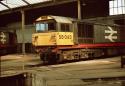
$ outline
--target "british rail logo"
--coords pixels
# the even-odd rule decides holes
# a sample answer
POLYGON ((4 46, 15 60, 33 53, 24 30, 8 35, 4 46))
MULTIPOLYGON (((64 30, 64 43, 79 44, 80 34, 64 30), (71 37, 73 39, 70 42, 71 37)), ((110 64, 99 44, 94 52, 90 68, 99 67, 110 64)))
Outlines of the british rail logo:
POLYGON ((106 33, 110 34, 107 36, 105 36, 105 39, 107 39, 112 42, 116 42, 114 41, 118 38, 117 35, 117 31, 113 30, 112 28, 108 26, 108 30, 105 30, 105 34, 106 33))
POLYGON ((0 36, 0 40, 2 44, 5 44, 6 40, 6 36, 3 31, 2 33, 1 31, 0 36))

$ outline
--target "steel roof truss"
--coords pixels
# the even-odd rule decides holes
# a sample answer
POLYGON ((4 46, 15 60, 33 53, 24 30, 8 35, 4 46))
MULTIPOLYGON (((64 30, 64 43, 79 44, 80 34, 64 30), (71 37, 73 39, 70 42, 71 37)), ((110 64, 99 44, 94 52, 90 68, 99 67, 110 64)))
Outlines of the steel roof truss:
POLYGON ((1 4, 9 9, 12 9, 7 5, 5 4, 0 1, 0 5, 1 4))
POLYGON ((30 3, 25 0, 21 0, 24 2, 28 5, 32 5, 30 3))

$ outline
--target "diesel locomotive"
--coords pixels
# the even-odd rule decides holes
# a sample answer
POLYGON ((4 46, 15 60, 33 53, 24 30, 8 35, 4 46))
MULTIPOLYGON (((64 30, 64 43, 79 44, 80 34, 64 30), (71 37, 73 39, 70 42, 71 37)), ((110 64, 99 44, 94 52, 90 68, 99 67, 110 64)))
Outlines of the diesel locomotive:
POLYGON ((125 34, 124 26, 114 25, 100 24, 98 23, 86 22, 82 20, 81 21, 73 18, 58 16, 46 15, 48 16, 42 16, 37 19, 36 19, 35 23, 36 27, 36 33, 32 34, 32 43, 35 49, 40 55, 41 60, 44 62, 50 63, 51 62, 58 62, 74 60, 91 59, 105 57, 122 55, 125 54, 125 34))

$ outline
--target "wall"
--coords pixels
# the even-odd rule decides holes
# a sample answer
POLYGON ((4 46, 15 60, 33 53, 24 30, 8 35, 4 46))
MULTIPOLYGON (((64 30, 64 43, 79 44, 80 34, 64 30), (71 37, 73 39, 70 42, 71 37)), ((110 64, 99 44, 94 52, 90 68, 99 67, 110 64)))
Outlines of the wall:
POLYGON ((102 17, 110 15, 109 14, 109 4, 108 0, 95 0, 97 1, 91 0, 86 0, 82 2, 84 4, 81 5, 82 9, 81 8, 82 12, 82 15, 83 19, 86 18, 98 17, 102 17))
POLYGON ((26 43, 31 43, 32 41, 32 35, 35 31, 35 26, 33 25, 27 25, 26 24, 25 29, 24 33, 23 33, 22 34, 21 22, 15 22, 17 23, 12 23, 6 26, 8 27, 8 28, 12 30, 16 30, 17 37, 17 41, 18 43, 22 43, 23 41, 23 36, 22 35, 24 34, 24 41, 26 43))
POLYGON ((14 31, 15 31, 17 36, 17 53, 22 53, 22 44, 24 41, 25 45, 25 49, 26 53, 30 53, 34 52, 34 49, 32 45, 32 35, 35 31, 35 26, 33 25, 27 25, 26 24, 25 29, 23 33, 21 26, 21 22, 14 22, 16 23, 11 23, 7 25, 7 29, 5 30, 14 31), (23 40, 23 36, 24 34, 24 38, 23 40))

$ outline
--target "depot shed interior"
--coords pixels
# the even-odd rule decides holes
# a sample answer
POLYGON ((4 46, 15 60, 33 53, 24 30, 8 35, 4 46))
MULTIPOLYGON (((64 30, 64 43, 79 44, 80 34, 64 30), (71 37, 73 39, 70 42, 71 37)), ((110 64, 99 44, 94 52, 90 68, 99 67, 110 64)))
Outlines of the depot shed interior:
POLYGON ((22 46, 24 43, 25 47, 25 51, 26 53, 30 53, 34 52, 34 50, 32 46, 32 34, 35 33, 35 27, 34 22, 39 16, 46 15, 52 15, 70 17, 75 18, 79 18, 79 14, 81 19, 94 19, 95 22, 100 22, 108 24, 123 24, 125 18, 123 18, 123 15, 111 16, 109 16, 109 1, 111 0, 43 0, 46 2, 41 2, 30 4, 29 0, 19 0, 22 1, 27 5, 25 5, 13 8, 9 7, 10 6, 5 3, 2 2, 8 0, 0 0, 0 5, 2 5, 9 9, 1 10, 0 13, 0 19, 1 21, 0 26, 0 30, 15 32, 16 32, 17 38, 17 53, 22 53, 22 46), (25 39, 23 39, 22 34, 23 34, 25 39), (80 13, 78 10, 80 6, 80 13), (80 1, 80 4, 78 4, 78 1, 80 1), (24 31, 21 29, 25 29, 24 31))

